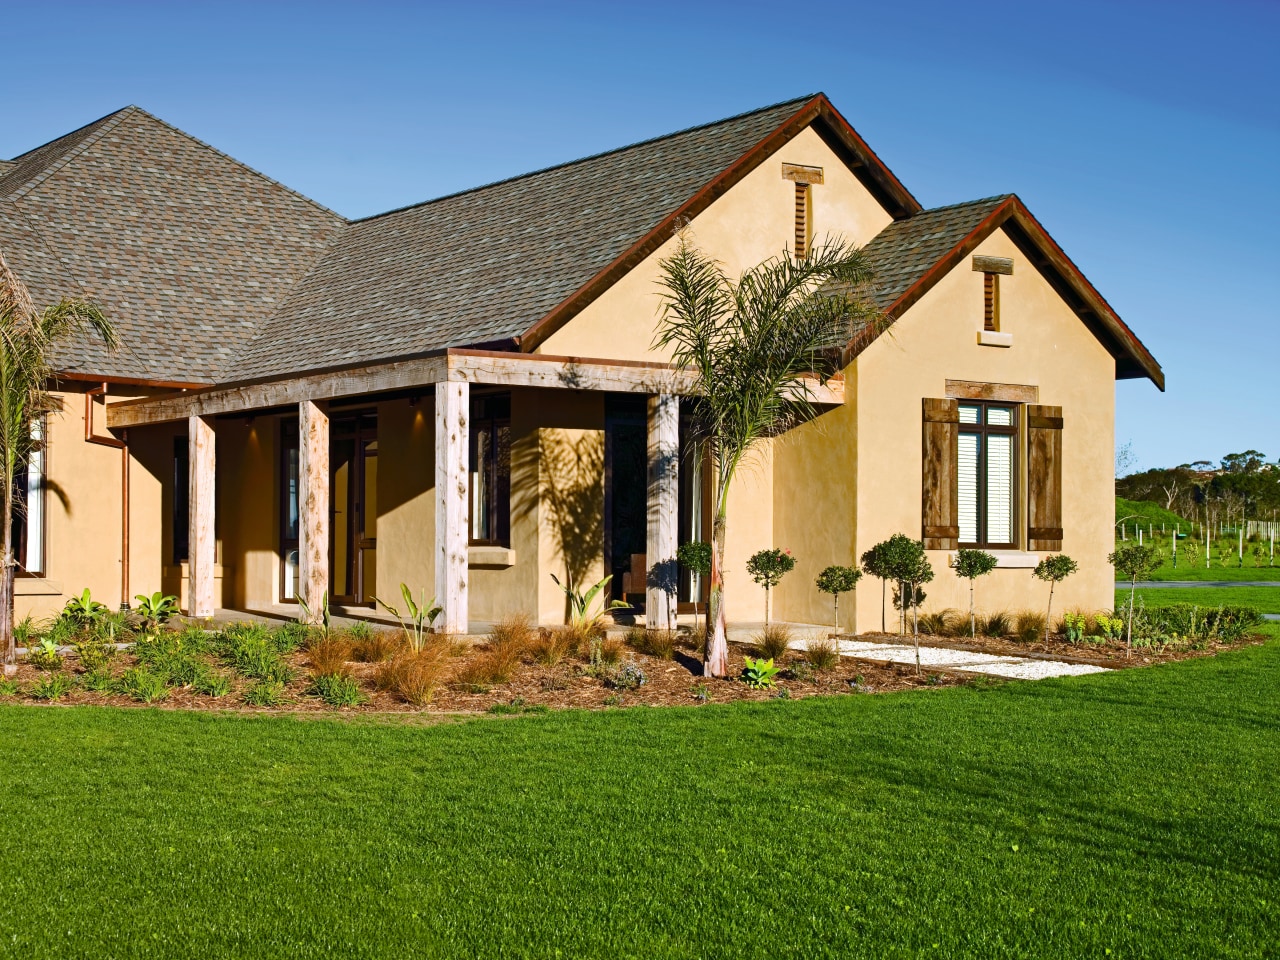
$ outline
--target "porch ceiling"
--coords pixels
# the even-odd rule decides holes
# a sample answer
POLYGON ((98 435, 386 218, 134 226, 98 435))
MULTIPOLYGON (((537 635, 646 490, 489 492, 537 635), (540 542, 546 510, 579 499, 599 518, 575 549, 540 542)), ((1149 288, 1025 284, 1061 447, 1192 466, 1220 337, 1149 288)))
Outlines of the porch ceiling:
MULTIPOLYGON (((451 349, 432 356, 258 382, 191 390, 162 396, 107 404, 107 426, 116 429, 183 420, 189 417, 253 411, 295 404, 306 400, 319 401, 421 387, 449 381, 479 384, 651 394, 693 395, 696 378, 693 373, 667 364, 462 349, 451 349)), ((844 381, 836 379, 810 387, 810 400, 822 406, 844 402, 844 381)))

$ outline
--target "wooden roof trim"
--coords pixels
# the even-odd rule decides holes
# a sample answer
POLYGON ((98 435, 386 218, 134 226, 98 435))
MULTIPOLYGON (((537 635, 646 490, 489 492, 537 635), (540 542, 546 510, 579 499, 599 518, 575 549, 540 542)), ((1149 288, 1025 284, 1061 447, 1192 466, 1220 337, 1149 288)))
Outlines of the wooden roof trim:
POLYGON ((867 170, 868 176, 862 180, 888 212, 898 221, 922 211, 923 207, 919 202, 823 94, 819 94, 816 99, 820 102, 819 115, 852 156, 843 158, 857 174, 859 165, 867 170))
MULTIPOLYGON (((1050 282, 1100 340, 1107 341, 1102 334, 1108 335, 1116 349, 1110 350, 1117 361, 1117 380, 1145 376, 1164 392, 1165 380, 1162 368, 1145 346, 1016 196, 1009 196, 931 268, 897 298, 884 312, 893 321, 898 319, 942 278, 971 254, 974 249, 998 228, 1012 224, 1011 236, 1017 244, 1019 230, 1026 239, 1020 246, 1031 262, 1050 282), (1081 308, 1071 303, 1072 298, 1081 302, 1081 308)), ((846 363, 861 352, 877 337, 873 333, 855 336, 845 348, 846 363)))
POLYGON ((99 385, 104 384, 171 390, 195 390, 211 388, 215 385, 205 381, 175 381, 143 378, 108 376, 79 372, 58 372, 54 376, 55 383, 62 381, 83 382, 99 385))
POLYGON ((518 338, 521 351, 531 352, 665 242, 674 232, 678 223, 694 218, 807 127, 819 120, 823 121, 857 157, 884 192, 895 199, 908 213, 897 213, 885 208, 897 218, 921 211, 921 206, 834 108, 824 94, 818 94, 653 228, 639 240, 538 321, 518 338))

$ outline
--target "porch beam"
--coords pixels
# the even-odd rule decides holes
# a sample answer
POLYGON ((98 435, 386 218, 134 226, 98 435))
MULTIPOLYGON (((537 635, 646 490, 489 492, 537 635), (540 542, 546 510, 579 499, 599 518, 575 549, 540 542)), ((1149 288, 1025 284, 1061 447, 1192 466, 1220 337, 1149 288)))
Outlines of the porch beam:
POLYGON ((465 382, 442 382, 435 385, 435 478, 436 504, 435 587, 437 602, 443 609, 438 623, 445 632, 464 635, 468 628, 468 590, 469 398, 469 385, 465 382))
MULTIPOLYGON (((210 416, 271 408, 312 400, 333 399, 429 386, 442 381, 480 384, 650 394, 693 395, 696 391, 696 377, 691 370, 674 368, 670 364, 462 349, 451 349, 439 356, 372 365, 269 382, 222 387, 107 404, 107 426, 113 430, 183 419, 189 416, 210 416)), ((844 380, 837 378, 823 384, 814 379, 808 388, 809 400, 819 406, 844 403, 844 380)))
POLYGON ((678 534, 679 396, 661 394, 648 397, 647 414, 647 477, 646 626, 652 629, 672 629, 675 624, 677 573, 676 554, 678 534))
POLYGON ((298 594, 312 614, 313 619, 319 617, 329 583, 329 525, 330 517, 329 462, 330 436, 328 411, 314 399, 299 402, 299 485, 298 494, 299 516, 299 577, 298 594))
POLYGON ((215 435, 212 421, 193 415, 188 422, 189 523, 188 540, 188 616, 195 618, 213 617, 215 610, 215 576, 216 554, 215 523, 215 435))

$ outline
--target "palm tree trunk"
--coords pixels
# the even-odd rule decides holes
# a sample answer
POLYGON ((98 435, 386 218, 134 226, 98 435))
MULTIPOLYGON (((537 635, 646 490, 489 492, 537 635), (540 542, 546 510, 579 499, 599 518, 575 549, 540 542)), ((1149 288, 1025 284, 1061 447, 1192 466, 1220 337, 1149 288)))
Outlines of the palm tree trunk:
POLYGON ((726 509, 725 497, 721 495, 713 525, 713 547, 711 561, 707 646, 704 667, 704 676, 725 677, 728 672, 727 639, 727 621, 723 593, 723 565, 725 545, 726 509))

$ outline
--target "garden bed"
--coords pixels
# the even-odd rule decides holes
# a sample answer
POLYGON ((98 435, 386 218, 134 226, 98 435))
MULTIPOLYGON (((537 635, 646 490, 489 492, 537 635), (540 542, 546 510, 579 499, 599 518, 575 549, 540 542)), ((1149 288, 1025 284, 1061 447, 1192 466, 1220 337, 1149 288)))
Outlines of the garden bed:
POLYGON ((741 678, 752 649, 730 644, 728 679, 706 678, 691 637, 671 638, 651 645, 642 631, 633 631, 630 646, 614 638, 595 644, 577 641, 570 631, 533 630, 517 623, 478 641, 426 635, 417 654, 400 631, 362 630, 326 635, 291 624, 281 628, 237 624, 214 634, 194 627, 154 632, 133 647, 111 653, 65 654, 60 664, 20 661, 16 675, 0 691, 0 699, 14 702, 156 707, 164 709, 368 713, 515 713, 567 708, 594 709, 639 705, 665 706, 896 691, 971 683, 963 674, 928 672, 917 676, 914 667, 871 663, 844 657, 819 669, 810 665, 803 651, 791 651, 777 659, 781 671, 768 687, 752 688, 741 678), (396 685, 396 664, 420 665, 412 683, 396 685))

